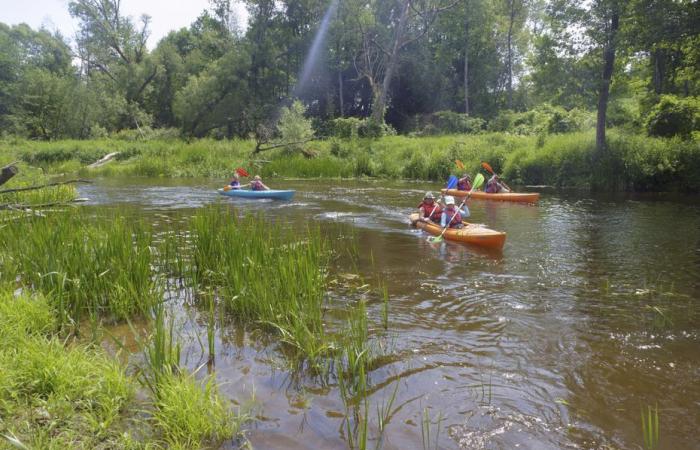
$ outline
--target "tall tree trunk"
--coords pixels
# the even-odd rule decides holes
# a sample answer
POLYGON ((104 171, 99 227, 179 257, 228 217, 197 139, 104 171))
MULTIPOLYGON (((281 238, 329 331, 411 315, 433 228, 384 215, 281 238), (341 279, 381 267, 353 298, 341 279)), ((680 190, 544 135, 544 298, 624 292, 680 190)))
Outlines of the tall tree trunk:
MULTIPOLYGON (((469 23, 468 18, 465 22, 465 31, 464 54, 464 92, 465 112, 466 116, 470 114, 469 99, 469 92, 468 79, 469 65, 468 61, 469 49, 469 23)), ((466 13, 468 14, 468 0, 465 4, 466 13)))
POLYGON ((338 85, 339 93, 338 91, 339 99, 340 117, 344 117, 344 110, 343 81, 342 72, 339 68, 338 73, 338 85))
POLYGON ((386 99, 390 84, 398 62, 398 54, 402 44, 402 41, 408 19, 408 12, 410 4, 410 0, 403 0, 401 7, 401 13, 399 23, 396 28, 391 52, 388 56, 385 74, 381 84, 381 88, 375 97, 375 101, 372 108, 371 119, 378 123, 383 123, 384 119, 386 104, 386 99))
POLYGON ((619 11, 614 7, 611 18, 610 27, 606 44, 604 51, 604 65, 600 87, 597 111, 596 138, 596 149, 598 156, 602 155, 605 150, 606 136, 606 115, 609 97, 609 93, 614 64, 616 45, 616 37, 619 25, 619 11))
POLYGON ((513 70, 512 39, 515 17, 515 4, 516 0, 509 0, 509 4, 510 8, 509 13, 509 26, 507 36, 507 104, 509 109, 513 109, 513 70))

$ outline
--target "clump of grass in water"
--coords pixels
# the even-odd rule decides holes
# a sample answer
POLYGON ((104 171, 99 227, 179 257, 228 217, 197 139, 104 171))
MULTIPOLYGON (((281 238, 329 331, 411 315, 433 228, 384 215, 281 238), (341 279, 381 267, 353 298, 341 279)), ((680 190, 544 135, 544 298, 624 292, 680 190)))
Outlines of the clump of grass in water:
POLYGON ((311 228, 300 237, 299 233, 270 225, 261 226, 261 218, 251 217, 240 219, 213 207, 200 210, 191 221, 193 236, 190 258, 181 251, 178 257, 191 259, 185 276, 191 284, 199 283, 217 288, 218 297, 227 312, 244 321, 255 322, 266 328, 277 331, 288 355, 294 361, 314 371, 323 372, 327 369, 326 359, 337 351, 337 346, 323 328, 323 309, 326 286, 325 274, 328 260, 328 252, 317 228, 311 228))
POLYGON ((641 413, 642 432, 643 436, 644 446, 645 450, 653 450, 658 448, 659 438, 659 426, 658 407, 647 406, 646 415, 643 407, 641 413))
MULTIPOLYGON (((424 450, 429 450, 432 448, 431 435, 431 430, 433 423, 429 414, 428 408, 424 408, 422 417, 421 426, 422 445, 424 450)), ((434 445, 435 450, 439 449, 439 438, 443 417, 442 412, 439 412, 435 421, 436 427, 434 445)))
POLYGON ((11 282, 18 281, 23 287, 49 295, 58 311, 64 325, 68 322, 77 323, 88 317, 104 317, 115 320, 123 320, 135 314, 147 314, 149 307, 161 299, 162 290, 152 271, 153 258, 151 254, 152 236, 142 223, 128 220, 118 215, 111 217, 89 217, 84 213, 55 213, 43 218, 31 218, 21 222, 12 222, 7 224, 0 235, 0 264, 2 281, 11 282))

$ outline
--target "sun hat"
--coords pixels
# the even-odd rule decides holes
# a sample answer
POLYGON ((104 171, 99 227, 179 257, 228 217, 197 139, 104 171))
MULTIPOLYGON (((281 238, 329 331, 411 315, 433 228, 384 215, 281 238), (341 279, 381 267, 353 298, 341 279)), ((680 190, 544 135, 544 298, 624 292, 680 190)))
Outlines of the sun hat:
POLYGON ((453 205, 455 204, 455 200, 453 196, 445 196, 445 204, 448 205, 453 205))
POLYGON ((429 191, 425 193, 424 198, 425 199, 433 199, 435 198, 432 192, 430 191, 429 191))

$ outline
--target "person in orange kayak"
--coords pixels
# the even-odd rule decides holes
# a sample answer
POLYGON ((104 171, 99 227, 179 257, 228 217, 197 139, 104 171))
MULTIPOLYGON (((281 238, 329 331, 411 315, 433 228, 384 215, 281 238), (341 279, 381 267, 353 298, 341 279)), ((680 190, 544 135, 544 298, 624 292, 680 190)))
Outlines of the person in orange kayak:
POLYGON ((508 188, 503 185, 498 176, 494 174, 487 182, 486 185, 485 192, 488 193, 511 192, 508 188))
POLYGON ((464 173, 463 177, 459 179, 457 185, 457 189, 461 191, 467 191, 471 190, 472 186, 470 174, 464 173))
POLYGON ((465 204, 461 210, 455 206, 455 199, 451 196, 445 196, 445 208, 442 212, 440 224, 444 229, 447 225, 450 228, 463 228, 462 220, 470 215, 469 211, 465 204))
POLYGON ((441 219, 442 209, 439 203, 435 201, 434 195, 430 192, 426 192, 422 202, 418 206, 421 221, 427 222, 431 221, 437 223, 441 219))
POLYGON ((250 185, 251 190, 258 191, 266 190, 270 190, 270 188, 265 185, 262 181, 260 176, 259 175, 255 175, 252 181, 249 183, 250 185))

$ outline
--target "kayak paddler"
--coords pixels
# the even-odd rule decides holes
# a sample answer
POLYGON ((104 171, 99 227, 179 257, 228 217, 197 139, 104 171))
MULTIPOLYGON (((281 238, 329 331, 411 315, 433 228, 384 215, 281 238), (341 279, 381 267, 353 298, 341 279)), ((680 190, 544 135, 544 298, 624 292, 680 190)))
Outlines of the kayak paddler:
POLYGON ((240 189, 241 187, 240 178, 238 173, 236 172, 235 171, 229 185, 231 187, 228 189, 240 189))
POLYGON ((451 196, 445 196, 445 208, 442 212, 440 224, 444 229, 449 223, 449 228, 463 228, 462 220, 470 215, 468 208, 464 205, 462 209, 458 209, 455 205, 455 199, 451 196))
POLYGON ((487 193, 510 192, 510 189, 504 186, 497 174, 495 174, 487 181, 485 191, 487 193))
POLYGON ((461 191, 467 191, 471 190, 472 186, 471 179, 470 175, 468 173, 464 173, 463 177, 459 179, 457 185, 457 189, 461 191))
POLYGON ((429 222, 431 221, 436 223, 439 222, 442 213, 442 209, 439 203, 435 201, 435 198, 432 192, 428 191, 425 195, 422 202, 418 206, 420 216, 420 220, 425 222, 429 222))
POLYGON ((270 188, 265 185, 262 181, 260 176, 259 175, 255 175, 253 179, 250 183, 250 186, 251 190, 255 191, 270 190, 270 188))

